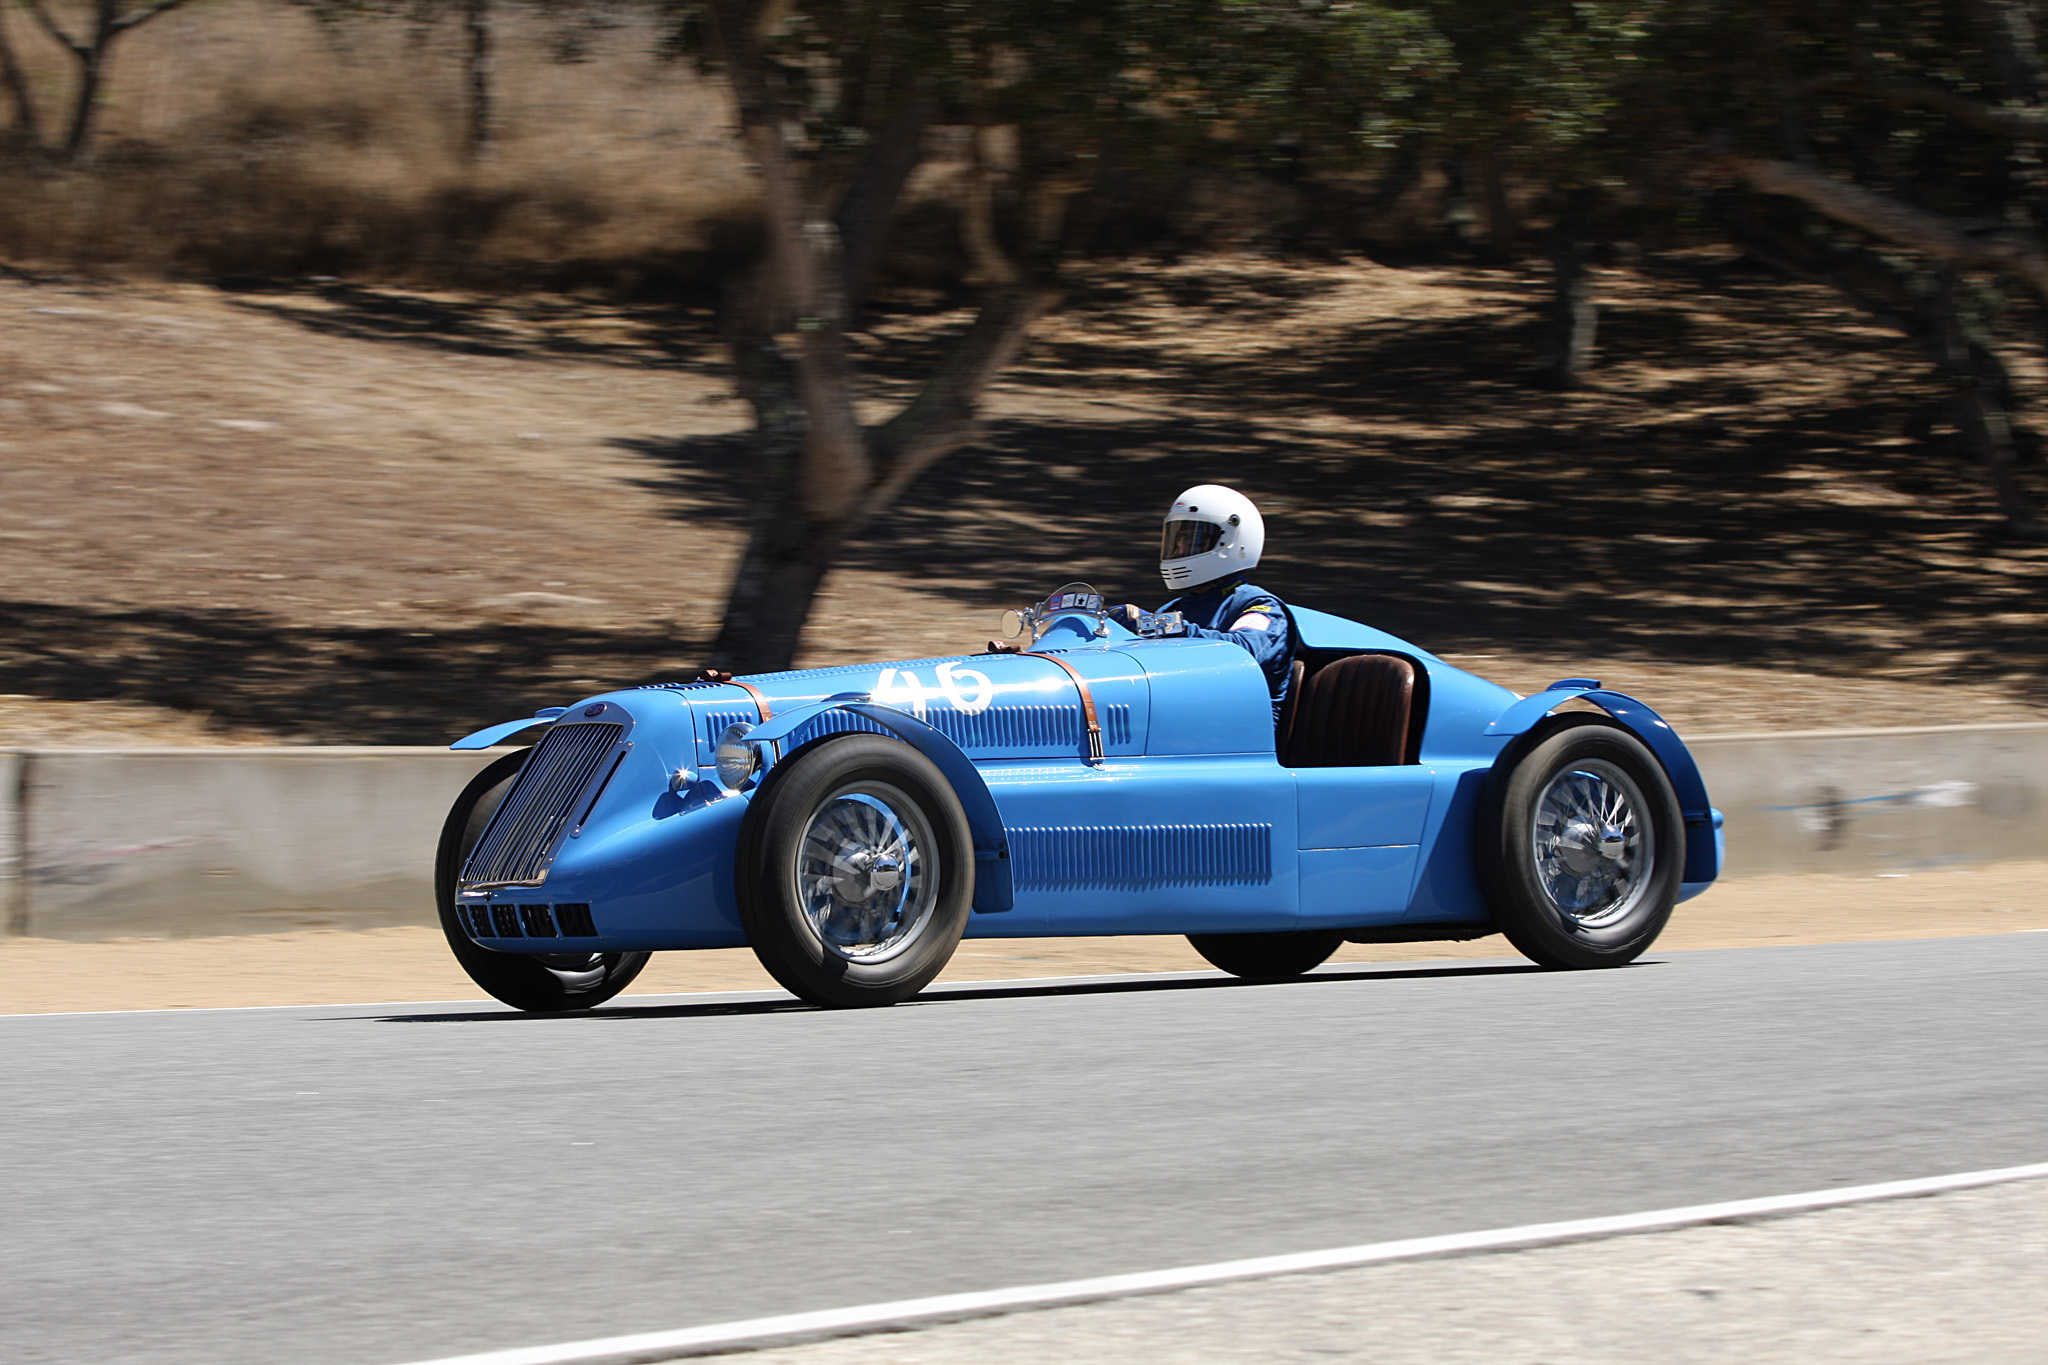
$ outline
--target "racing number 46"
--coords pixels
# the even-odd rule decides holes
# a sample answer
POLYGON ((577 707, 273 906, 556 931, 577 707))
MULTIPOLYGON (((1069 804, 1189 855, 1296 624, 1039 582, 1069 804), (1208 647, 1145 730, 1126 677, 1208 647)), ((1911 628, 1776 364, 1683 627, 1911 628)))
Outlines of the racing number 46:
POLYGON ((928 690, 911 669, 884 668, 871 694, 875 700, 907 710, 920 719, 925 718, 928 701, 943 697, 955 709, 966 714, 978 714, 990 706, 995 695, 991 679, 980 671, 949 662, 937 665, 935 686, 928 690))

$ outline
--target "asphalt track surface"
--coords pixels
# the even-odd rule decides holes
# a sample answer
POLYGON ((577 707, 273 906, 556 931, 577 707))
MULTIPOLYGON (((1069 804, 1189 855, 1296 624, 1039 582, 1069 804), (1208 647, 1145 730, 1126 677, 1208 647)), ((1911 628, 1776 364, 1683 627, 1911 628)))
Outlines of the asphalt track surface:
POLYGON ((1246 986, 1210 978, 953 988, 887 1011, 819 1013, 770 997, 667 997, 564 1019, 434 1005, 1 1018, 0 1360, 39 1362, 299 1362, 371 1365, 895 1299, 2005 1166, 2048 1159, 2048 934, 1960 939, 1670 954, 1621 972, 1562 974, 1476 963, 1342 967, 1289 986, 1246 986))

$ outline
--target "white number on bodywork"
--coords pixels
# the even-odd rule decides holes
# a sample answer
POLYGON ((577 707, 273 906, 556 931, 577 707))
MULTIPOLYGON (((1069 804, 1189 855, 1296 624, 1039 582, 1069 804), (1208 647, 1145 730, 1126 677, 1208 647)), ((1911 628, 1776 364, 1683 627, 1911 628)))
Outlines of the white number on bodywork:
POLYGON ((928 688, 910 669, 884 668, 872 692, 874 700, 906 710, 920 719, 926 719, 929 700, 943 697, 955 709, 966 714, 976 714, 986 710, 993 703, 995 690, 991 679, 984 672, 950 663, 937 666, 935 684, 928 688))
POLYGON ((949 662, 937 666, 937 677, 941 688, 957 710, 967 714, 976 714, 986 710, 993 701, 994 691, 991 679, 984 673, 949 662), (962 683, 971 680, 972 692, 971 698, 963 689, 962 683))

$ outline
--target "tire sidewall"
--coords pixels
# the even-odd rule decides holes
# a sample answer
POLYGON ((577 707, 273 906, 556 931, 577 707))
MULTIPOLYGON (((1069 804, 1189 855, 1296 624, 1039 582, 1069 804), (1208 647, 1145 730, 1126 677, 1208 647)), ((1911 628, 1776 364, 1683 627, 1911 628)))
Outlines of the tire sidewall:
POLYGON ((1482 803, 1477 840, 1482 889, 1503 933, 1519 951, 1545 967, 1590 968, 1624 965, 1648 949, 1667 923, 1679 893, 1685 858, 1685 832, 1682 811, 1668 776, 1650 748, 1623 727, 1605 718, 1577 714, 1548 718, 1496 766, 1482 803), (1623 920, 1596 927, 1584 926, 1555 906, 1537 876, 1532 852, 1537 802, 1551 782, 1569 768, 1593 760, 1610 763, 1628 776, 1643 796, 1642 817, 1653 835, 1653 866, 1641 902, 1623 920))
POLYGON ((455 892, 462 867, 532 750, 524 748, 496 759, 469 781, 450 809, 437 846, 435 888, 439 922, 452 953, 473 982, 502 1002, 528 1012, 557 1012, 590 1008, 618 994, 638 975, 651 956, 647 951, 599 954, 599 967, 591 971, 569 972, 547 966, 531 955, 495 951, 473 941, 455 913, 455 892))
POLYGON ((937 766, 912 746, 894 738, 858 733, 829 736, 805 745, 776 764, 752 796, 739 839, 737 889, 741 923, 762 964, 786 990, 812 1003, 833 1007, 892 1004, 916 994, 943 969, 964 933, 974 893, 974 854, 972 836, 961 804, 937 766), (940 880, 931 914, 916 940, 886 961, 854 962, 826 948, 797 902, 791 869, 811 820, 834 792, 863 779, 893 785, 918 805, 935 841, 940 880))
POLYGON ((1303 975, 1325 962, 1344 942, 1343 931, 1313 929, 1248 933, 1198 933, 1185 936, 1196 952, 1217 969, 1251 981, 1282 981, 1303 975))

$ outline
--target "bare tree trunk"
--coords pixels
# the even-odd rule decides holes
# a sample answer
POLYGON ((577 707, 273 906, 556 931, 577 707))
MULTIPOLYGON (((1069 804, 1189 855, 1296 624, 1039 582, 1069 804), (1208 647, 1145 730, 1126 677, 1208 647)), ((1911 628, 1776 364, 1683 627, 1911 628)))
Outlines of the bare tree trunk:
POLYGON ((1021 279, 1021 273, 1001 247, 995 228, 995 177, 986 145, 988 130, 978 124, 971 129, 968 170, 964 181, 961 214, 962 241, 969 261, 968 283, 978 285, 1012 285, 1021 279))
POLYGON ((1375 215, 1390 213, 1421 178, 1424 165, 1422 154, 1423 142, 1419 135, 1411 134, 1402 138, 1396 149, 1393 161, 1379 178, 1367 198, 1367 209, 1375 215))
POLYGON ((1590 232, 1597 205, 1598 191, 1585 184, 1567 184, 1555 192, 1556 217, 1549 231, 1547 244, 1553 269, 1553 290, 1548 313, 1548 334, 1539 379, 1550 387, 1564 389, 1574 387, 1594 361, 1597 326, 1597 312, 1588 265, 1590 232))
POLYGON ((837 531, 815 525, 803 507, 803 468, 808 426, 795 365, 776 338, 789 325, 772 256, 764 256, 750 272, 727 287, 721 322, 734 367, 737 388, 755 413, 751 456, 746 474, 752 519, 748 539, 730 585, 723 620, 709 660, 712 667, 735 672, 763 671, 786 666, 796 651, 802 625, 830 558, 812 556, 837 531))
POLYGON ((4 79, 15 114, 14 134, 21 147, 32 156, 40 156, 43 146, 39 109, 8 32, 6 7, 0 4, 0 79, 4 79))
POLYGON ((467 115, 463 156, 466 161, 473 162, 481 158, 494 139, 493 35, 490 0, 464 0, 464 19, 466 43, 464 73, 467 115))
POLYGON ((2048 539, 2048 528, 2019 485, 2010 411, 2014 393, 2008 369, 1964 314, 1956 271, 1944 268, 1938 290, 1925 309, 1929 325, 1923 344, 1952 387, 1952 408, 1967 454, 1981 469, 2013 531, 2032 539, 2048 539))
POLYGON ((720 634, 713 648, 710 667, 737 673, 777 671, 791 667, 815 596, 844 543, 850 526, 844 519, 817 522, 803 514, 795 484, 773 491, 757 510, 749 539, 732 583, 720 634))
POLYGON ((63 159, 68 164, 77 164, 83 159, 96 119, 106 54, 104 47, 96 46, 81 56, 73 110, 63 149, 63 159))
POLYGON ((1480 176, 1486 216, 1489 252, 1497 260, 1511 259, 1519 230, 1505 181, 1505 169, 1499 144, 1490 142, 1481 147, 1476 158, 1480 176))
POLYGON ((2048 71, 2044 68, 2034 7, 2030 0, 1972 0, 1972 18, 1996 78, 2007 98, 2028 105, 2038 104, 2048 86, 2048 71))
POLYGON ((1442 223, 1456 241, 1463 245, 1471 245, 1477 238, 1476 215, 1472 209, 1467 172, 1467 157, 1454 155, 1446 158, 1442 165, 1445 182, 1441 216, 1442 223))
POLYGON ((905 89, 874 137, 839 202, 834 218, 842 243, 845 290, 852 307, 865 295, 886 240, 894 209, 911 174, 922 160, 925 132, 934 111, 933 102, 920 92, 905 89))
POLYGON ((1541 375, 1546 385, 1559 389, 1574 388, 1594 360, 1598 317, 1587 261, 1586 243, 1574 234, 1561 234, 1552 246, 1553 294, 1549 322, 1550 333, 1541 375))

